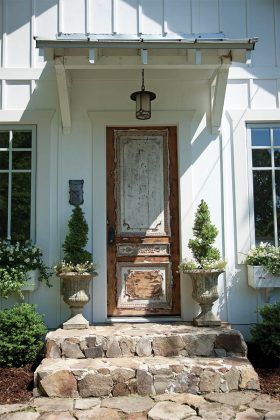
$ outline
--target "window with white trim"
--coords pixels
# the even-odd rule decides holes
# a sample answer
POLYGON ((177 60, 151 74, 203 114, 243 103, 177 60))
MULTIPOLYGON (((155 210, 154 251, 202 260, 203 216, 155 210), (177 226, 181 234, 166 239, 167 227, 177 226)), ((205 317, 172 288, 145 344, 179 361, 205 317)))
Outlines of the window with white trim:
POLYGON ((252 225, 254 226, 252 233, 252 241, 256 244, 263 242, 267 242, 277 246, 280 245, 280 124, 264 125, 251 124, 247 126, 250 151, 249 154, 249 165, 252 171, 250 182, 251 214, 252 225))
POLYGON ((35 139, 36 129, 32 126, 3 126, 0 126, 0 239, 5 239, 23 242, 30 239, 35 240, 35 185, 36 137, 35 139))

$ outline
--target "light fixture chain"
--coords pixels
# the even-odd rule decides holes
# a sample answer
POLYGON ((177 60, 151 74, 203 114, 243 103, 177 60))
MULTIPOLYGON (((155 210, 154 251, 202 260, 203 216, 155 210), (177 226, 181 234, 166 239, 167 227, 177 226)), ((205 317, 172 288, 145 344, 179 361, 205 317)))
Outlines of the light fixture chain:
POLYGON ((142 91, 145 91, 144 76, 144 69, 142 69, 142 88, 141 86, 142 91))

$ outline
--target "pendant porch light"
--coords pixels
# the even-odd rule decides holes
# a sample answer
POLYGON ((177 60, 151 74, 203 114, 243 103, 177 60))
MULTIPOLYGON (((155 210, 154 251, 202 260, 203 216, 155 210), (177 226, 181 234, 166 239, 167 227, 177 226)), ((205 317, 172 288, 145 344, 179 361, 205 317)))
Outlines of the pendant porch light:
POLYGON ((152 92, 148 91, 145 90, 144 79, 144 70, 142 70, 142 83, 141 90, 135 92, 131 94, 130 98, 134 101, 136 101, 136 118, 140 120, 146 120, 151 118, 151 101, 155 99, 156 98, 156 94, 152 92))

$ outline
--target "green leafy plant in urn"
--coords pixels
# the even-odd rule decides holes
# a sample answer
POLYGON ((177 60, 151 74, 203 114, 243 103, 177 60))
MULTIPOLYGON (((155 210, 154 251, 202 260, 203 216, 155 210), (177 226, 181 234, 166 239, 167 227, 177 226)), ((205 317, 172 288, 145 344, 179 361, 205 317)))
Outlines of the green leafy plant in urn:
POLYGON ((202 200, 199 205, 195 216, 195 220, 193 228, 194 239, 189 239, 188 246, 192 250, 193 260, 181 262, 179 266, 180 271, 189 275, 192 280, 193 291, 192 296, 196 302, 200 305, 201 311, 197 317, 193 320, 195 326, 221 326, 221 321, 212 311, 213 304, 218 298, 218 276, 225 271, 226 262, 221 257, 219 250, 213 246, 219 230, 211 223, 209 209, 206 202, 202 200))
POLYGON ((63 329, 79 329, 88 328, 89 323, 82 314, 83 308, 90 299, 90 293, 89 289, 91 280, 97 275, 96 266, 93 262, 93 255, 85 249, 88 239, 88 226, 80 206, 75 206, 68 223, 68 233, 62 246, 64 253, 64 259, 55 268, 57 275, 62 279, 61 292, 64 301, 69 305, 71 312, 71 318, 63 324, 63 329))

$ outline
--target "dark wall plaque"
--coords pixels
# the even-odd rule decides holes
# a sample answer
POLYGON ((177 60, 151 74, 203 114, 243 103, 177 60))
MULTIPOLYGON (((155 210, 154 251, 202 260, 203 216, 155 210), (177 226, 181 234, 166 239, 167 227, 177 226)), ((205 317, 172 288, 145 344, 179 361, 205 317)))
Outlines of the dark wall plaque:
POLYGON ((83 188, 84 180, 69 180, 69 196, 70 194, 69 202, 70 204, 75 206, 80 205, 84 203, 83 194, 83 188))

